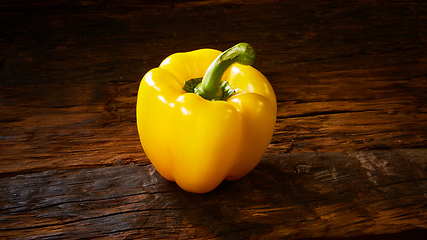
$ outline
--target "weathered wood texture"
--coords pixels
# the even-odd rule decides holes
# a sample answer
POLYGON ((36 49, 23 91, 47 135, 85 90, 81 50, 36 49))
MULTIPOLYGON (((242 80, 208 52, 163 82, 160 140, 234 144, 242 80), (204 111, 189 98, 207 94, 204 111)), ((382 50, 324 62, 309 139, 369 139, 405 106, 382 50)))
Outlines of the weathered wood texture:
POLYGON ((393 233, 417 229, 426 229, 427 172, 427 3, 420 1, 231 1, 124 1, 36 1, 0 2, 0 237, 24 238, 101 237, 134 238, 201 237, 234 239, 255 237, 299 239, 303 238, 340 237, 393 233), (203 195, 188 194, 160 177, 149 163, 139 143, 135 119, 135 105, 139 79, 171 53, 209 47, 222 50, 242 41, 252 44, 257 52, 255 65, 272 83, 278 97, 278 117, 275 134, 266 155, 258 167, 246 177, 235 182, 227 182, 211 193, 203 195))
POLYGON ((257 238, 264 239, 279 238, 294 239, 320 237, 358 236, 364 234, 392 233, 415 228, 425 228, 427 220, 427 172, 427 161, 423 161, 427 156, 424 150, 378 150, 349 153, 299 153, 268 155, 256 169, 239 181, 225 182, 212 192, 200 195, 184 192, 175 184, 163 179, 151 165, 139 166, 133 164, 113 167, 75 170, 54 170, 0 179, 2 203, 0 213, 1 235, 13 237, 34 237, 43 239, 59 237, 117 237, 166 239, 171 238, 210 238, 243 239, 257 238), (402 176, 401 171, 410 173, 402 176))

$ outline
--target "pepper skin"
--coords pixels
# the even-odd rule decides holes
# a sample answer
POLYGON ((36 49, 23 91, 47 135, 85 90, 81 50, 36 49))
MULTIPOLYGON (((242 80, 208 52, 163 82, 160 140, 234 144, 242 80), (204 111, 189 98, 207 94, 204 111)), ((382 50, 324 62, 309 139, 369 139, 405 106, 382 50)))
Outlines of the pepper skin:
POLYGON ((186 93, 183 89, 186 80, 203 77, 209 66, 217 59, 221 52, 213 49, 202 49, 184 53, 175 53, 164 60, 159 67, 153 69, 146 73, 140 83, 137 100, 137 125, 141 143, 146 154, 158 172, 167 179, 175 182, 184 190, 196 193, 205 193, 213 190, 224 180, 236 180, 246 175, 259 163, 270 143, 275 127, 277 107, 276 99, 273 89, 265 76, 253 67, 236 63, 230 64, 221 76, 220 80, 227 81, 236 92, 225 101, 221 100, 214 101, 208 100, 194 93, 186 93))

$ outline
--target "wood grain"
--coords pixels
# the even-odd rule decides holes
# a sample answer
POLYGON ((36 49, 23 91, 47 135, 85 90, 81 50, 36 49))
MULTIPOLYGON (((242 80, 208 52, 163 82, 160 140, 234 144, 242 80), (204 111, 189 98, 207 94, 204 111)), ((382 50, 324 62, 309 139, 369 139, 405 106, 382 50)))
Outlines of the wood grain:
POLYGON ((401 237, 415 239, 427 229, 426 219, 427 73, 427 4, 422 1, 227 1, 24 1, 0 3, 0 237, 24 239, 91 238, 144 238, 293 239, 370 236, 401 237), (270 80, 278 98, 278 115, 275 133, 265 156, 257 168, 244 178, 234 182, 226 182, 213 192, 202 195, 189 194, 159 176, 145 155, 139 142, 135 119, 135 105, 139 82, 143 75, 172 53, 205 48, 224 50, 238 42, 249 42, 258 54, 254 66, 270 80), (414 235, 405 231, 422 231, 414 235))
POLYGON ((358 236, 364 234, 391 233, 407 229, 425 228, 427 220, 426 201, 427 196, 426 153, 422 150, 374 150, 349 153, 295 153, 266 156, 254 171, 239 181, 225 182, 211 193, 199 195, 185 192, 173 183, 163 179, 151 165, 139 166, 133 164, 91 169, 67 170, 53 170, 0 179, 1 217, 2 229, 0 235, 14 237, 59 238, 64 236, 73 237, 84 236, 90 238, 153 238, 157 239, 178 238, 273 239, 281 238, 292 239, 323 237, 358 236), (411 174, 402 175, 403 171, 411 174))

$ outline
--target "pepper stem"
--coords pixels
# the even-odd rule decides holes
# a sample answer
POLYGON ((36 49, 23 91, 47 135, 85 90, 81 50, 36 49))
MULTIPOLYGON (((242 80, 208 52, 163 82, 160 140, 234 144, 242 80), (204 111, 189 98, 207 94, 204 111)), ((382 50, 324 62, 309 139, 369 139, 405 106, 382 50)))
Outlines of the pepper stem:
POLYGON ((232 64, 237 63, 245 65, 251 65, 255 60, 255 52, 253 48, 249 44, 245 43, 239 43, 220 54, 212 63, 207 70, 203 78, 201 83, 194 89, 194 93, 208 100, 218 100, 222 99, 224 93, 221 87, 221 81, 222 77, 225 72, 232 64))

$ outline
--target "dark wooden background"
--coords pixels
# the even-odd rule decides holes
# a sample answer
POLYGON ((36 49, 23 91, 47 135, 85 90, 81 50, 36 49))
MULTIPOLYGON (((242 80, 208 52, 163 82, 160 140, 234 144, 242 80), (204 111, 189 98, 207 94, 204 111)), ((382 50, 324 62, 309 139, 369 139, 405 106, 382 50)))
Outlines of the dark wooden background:
POLYGON ((0 239, 114 238, 125 239, 211 238, 216 239, 325 239, 337 237, 351 239, 421 239, 427 235, 427 4, 423 1, 337 1, 333 0, 315 1, 304 0, 268 1, 135 1, 131 0, 111 1, 104 0, 70 1, 6 1, 0 0, 0 239), (144 154, 138 139, 135 117, 135 105, 139 82, 143 75, 172 53, 207 48, 223 50, 239 42, 249 42, 255 49, 258 57, 254 65, 270 80, 278 98, 278 114, 276 130, 266 155, 253 171, 238 181, 223 183, 212 192, 200 195, 185 192, 159 175, 144 154))

